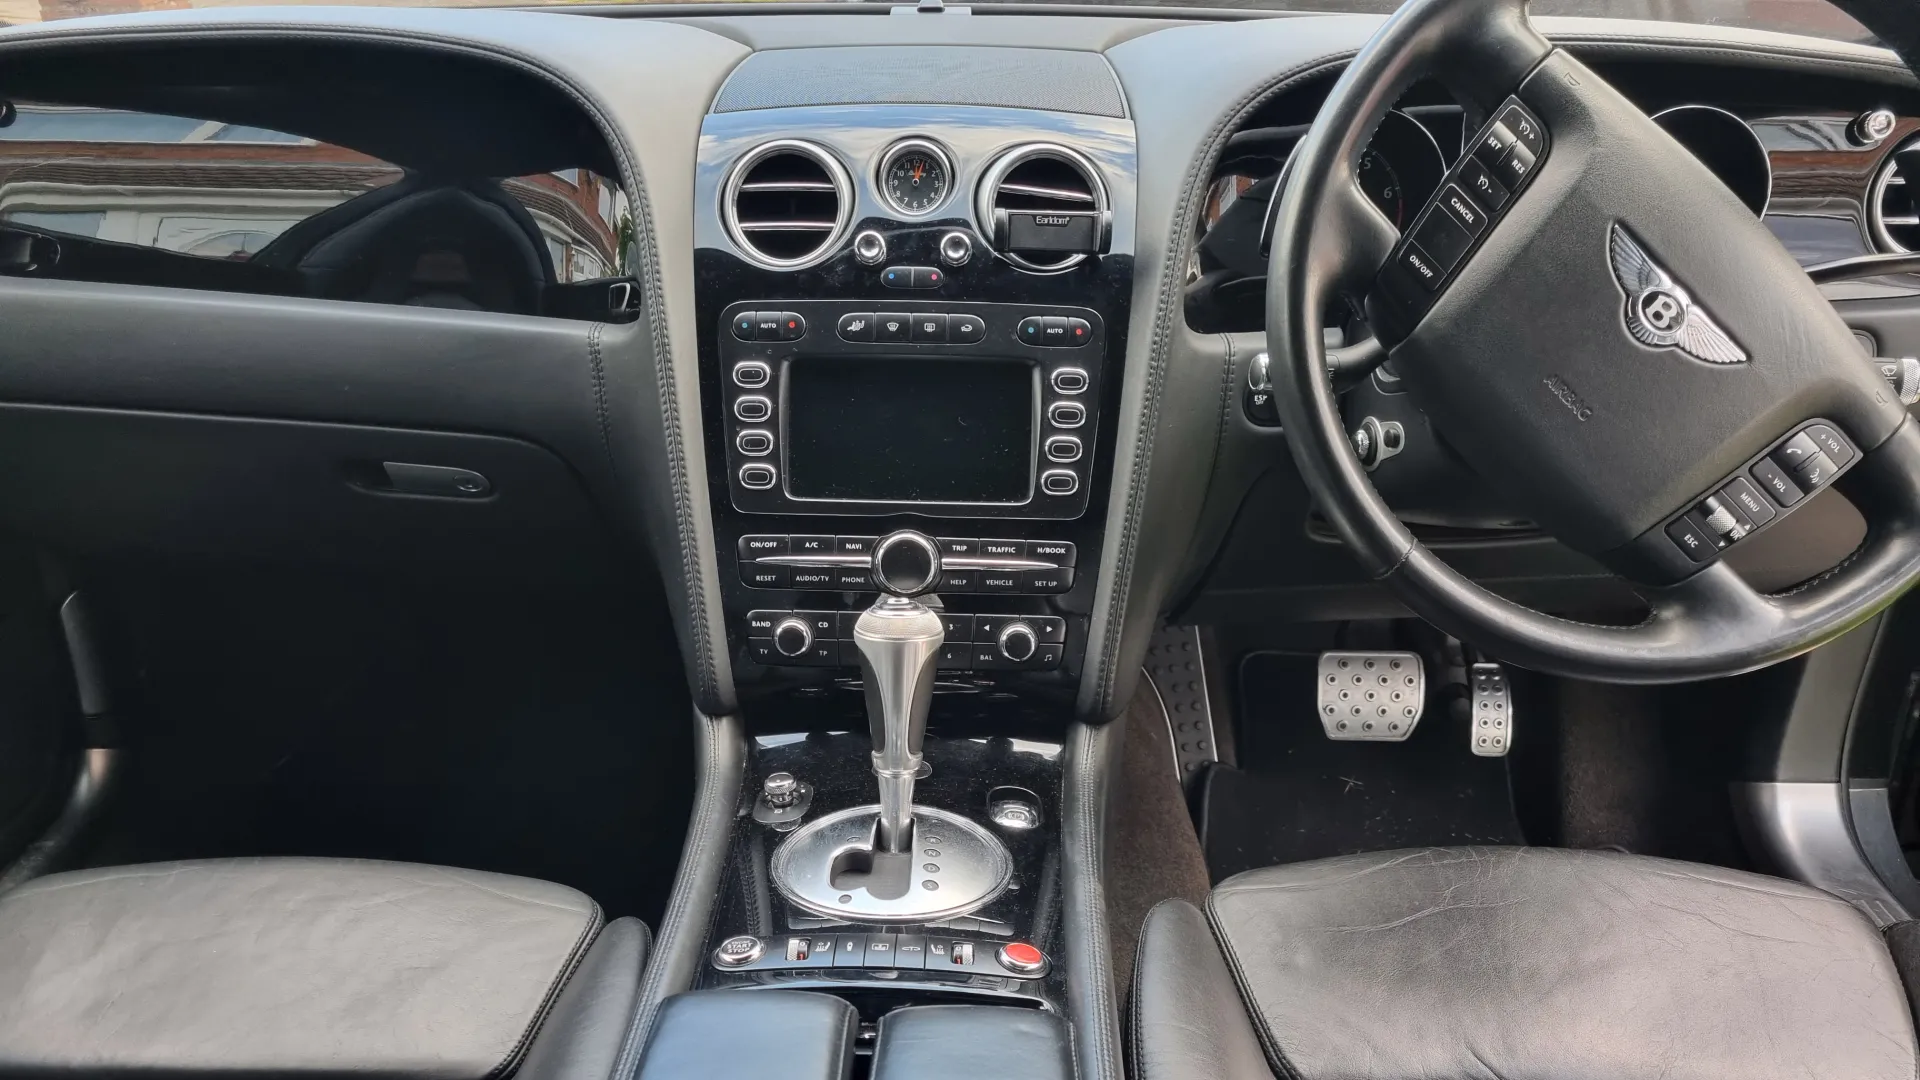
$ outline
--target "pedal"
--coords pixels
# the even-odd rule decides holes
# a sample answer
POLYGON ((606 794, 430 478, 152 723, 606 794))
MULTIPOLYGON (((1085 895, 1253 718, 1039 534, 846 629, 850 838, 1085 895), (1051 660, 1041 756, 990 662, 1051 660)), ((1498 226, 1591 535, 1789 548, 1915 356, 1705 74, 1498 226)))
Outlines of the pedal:
POLYGON ((1398 742, 1406 740, 1414 731, 1425 706, 1425 672, 1420 656, 1412 652, 1328 651, 1319 655, 1316 709, 1328 738, 1335 740, 1398 742))
POLYGON ((1514 724, 1510 681, 1500 663, 1476 663, 1470 668, 1468 701, 1470 720, 1470 747, 1475 756, 1504 757, 1511 746, 1514 724))

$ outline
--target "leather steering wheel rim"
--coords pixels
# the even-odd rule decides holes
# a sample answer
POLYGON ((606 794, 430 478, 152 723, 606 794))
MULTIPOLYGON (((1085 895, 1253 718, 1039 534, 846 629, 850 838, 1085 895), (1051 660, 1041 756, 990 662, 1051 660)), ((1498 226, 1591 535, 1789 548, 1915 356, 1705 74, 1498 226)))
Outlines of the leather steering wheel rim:
POLYGON ((1276 402, 1295 463, 1328 519, 1371 576, 1427 621, 1505 661, 1545 673, 1613 682, 1662 683, 1726 676, 1788 659, 1861 624, 1920 578, 1920 430, 1857 355, 1848 329, 1778 242, 1717 180, 1603 80, 1534 31, 1523 0, 1414 0, 1392 16, 1345 71, 1290 162, 1275 213, 1267 310, 1276 402), (1373 488, 1349 441, 1326 366, 1322 315, 1339 296, 1364 296, 1378 326, 1390 327, 1388 354, 1422 406, 1483 476, 1517 483, 1525 507, 1557 538, 1621 574, 1647 602, 1652 614, 1634 627, 1574 622, 1512 602, 1463 577, 1416 539, 1373 488), (1395 306, 1389 261, 1410 249, 1357 187, 1355 167, 1376 124, 1407 88, 1424 77, 1444 83, 1476 119, 1517 102, 1543 120, 1551 147, 1424 311, 1395 306), (1664 524, 1717 490, 1796 424, 1819 418, 1842 429, 1861 453, 1836 485, 1867 517, 1868 539, 1842 565, 1784 594, 1760 595, 1721 560, 1692 568, 1665 540, 1664 524), (1623 293, 1596 285, 1621 231, 1680 276, 1739 344, 1740 361, 1716 364, 1636 340, 1621 313, 1623 293), (1526 314, 1563 325, 1564 349, 1541 327, 1526 314), (1523 456, 1499 460, 1503 438, 1523 456))

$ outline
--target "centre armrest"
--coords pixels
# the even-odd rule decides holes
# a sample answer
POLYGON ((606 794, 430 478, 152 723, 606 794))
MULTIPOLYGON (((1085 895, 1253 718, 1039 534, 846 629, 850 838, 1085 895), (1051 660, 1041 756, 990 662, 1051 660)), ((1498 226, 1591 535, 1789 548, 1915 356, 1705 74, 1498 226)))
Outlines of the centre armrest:
POLYGON ((685 1080, 688 1076, 709 1080, 764 1080, 775 1075, 785 1080, 847 1080, 851 1072, 858 1021, 856 1010, 842 999, 822 994, 777 990, 721 990, 683 993, 668 999, 661 1008, 636 1080, 685 1080))
POLYGON ((1000 1006, 942 1005, 901 1008, 885 1015, 880 1023, 871 1080, 1013 1080, 1071 1080, 1073 1073, 1066 1027, 1059 1017, 1041 1010, 1000 1006))

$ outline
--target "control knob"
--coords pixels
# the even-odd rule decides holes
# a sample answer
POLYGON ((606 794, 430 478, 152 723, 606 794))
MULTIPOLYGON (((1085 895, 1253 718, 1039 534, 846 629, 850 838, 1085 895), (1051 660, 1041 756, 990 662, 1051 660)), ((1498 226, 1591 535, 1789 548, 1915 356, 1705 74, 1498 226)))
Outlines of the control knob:
POLYGON ((938 546, 933 539, 913 530, 899 530, 881 539, 874 548, 871 564, 872 576, 876 585, 886 594, 903 597, 915 597, 931 591, 938 585, 941 573, 941 560, 938 546))
POLYGON ((791 658, 805 655, 811 650, 813 643, 813 635, 810 627, 806 621, 795 617, 789 617, 780 621, 773 630, 773 642, 775 650, 785 657, 791 658))
POLYGON ((1008 624, 999 632, 996 644, 1001 657, 1015 663, 1025 662, 1035 655, 1039 643, 1037 634, 1031 625, 1025 622, 1016 621, 1008 624))

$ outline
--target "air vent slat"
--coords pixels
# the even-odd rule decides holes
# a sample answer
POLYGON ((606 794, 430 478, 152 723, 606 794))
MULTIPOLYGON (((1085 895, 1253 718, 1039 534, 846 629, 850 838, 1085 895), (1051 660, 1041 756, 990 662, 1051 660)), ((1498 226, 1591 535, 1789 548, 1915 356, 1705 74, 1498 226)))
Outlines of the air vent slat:
POLYGON ((1073 190, 1029 184, 1006 182, 999 187, 1002 195, 1022 195, 1063 201, 1093 204, 1095 200, 1091 193, 1085 190, 1073 190))
POLYGON ((821 146, 795 140, 782 140, 754 148, 736 166, 722 204, 722 214, 734 243, 753 261, 771 269, 799 270, 825 259, 838 244, 851 218, 851 183, 844 168, 821 146))

